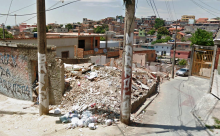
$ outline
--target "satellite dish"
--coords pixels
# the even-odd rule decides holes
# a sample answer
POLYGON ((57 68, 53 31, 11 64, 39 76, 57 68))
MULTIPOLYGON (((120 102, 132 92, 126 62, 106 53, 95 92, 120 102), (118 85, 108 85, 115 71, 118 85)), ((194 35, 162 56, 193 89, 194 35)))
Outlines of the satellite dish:
POLYGON ((98 52, 98 48, 95 48, 94 51, 97 52, 98 52))
POLYGON ((103 52, 106 53, 107 53, 107 49, 104 49, 103 52))

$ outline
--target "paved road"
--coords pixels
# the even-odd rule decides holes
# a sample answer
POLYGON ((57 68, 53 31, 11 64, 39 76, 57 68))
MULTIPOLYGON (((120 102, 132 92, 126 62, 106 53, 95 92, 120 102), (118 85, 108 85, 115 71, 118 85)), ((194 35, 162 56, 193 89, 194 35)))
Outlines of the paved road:
POLYGON ((159 96, 158 96, 146 110, 145 114, 143 116, 144 118, 138 123, 134 123, 133 126, 127 129, 127 135, 134 135, 165 136, 207 136, 208 134, 206 130, 201 125, 197 120, 191 113, 191 111, 194 107, 208 90, 208 80, 194 77, 190 77, 188 80, 188 77, 176 77, 175 79, 167 82, 161 85, 160 92, 159 96))

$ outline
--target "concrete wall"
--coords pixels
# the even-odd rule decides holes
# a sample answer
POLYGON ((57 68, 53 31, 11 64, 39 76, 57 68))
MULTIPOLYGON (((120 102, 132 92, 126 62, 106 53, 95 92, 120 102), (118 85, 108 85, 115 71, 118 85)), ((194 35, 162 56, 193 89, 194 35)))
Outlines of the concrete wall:
POLYGON ((67 51, 69 51, 69 58, 74 58, 74 52, 73 54, 74 50, 74 46, 69 46, 71 47, 57 47, 56 50, 56 57, 58 57, 62 58, 62 52, 67 51))
POLYGON ((146 54, 133 54, 133 63, 138 63, 142 65, 140 66, 145 66, 146 62, 146 54))
MULTIPOLYGON (((69 51, 70 58, 74 58, 74 45, 78 45, 78 38, 73 37, 71 38, 48 38, 47 41, 47 45, 53 45, 57 47, 58 48, 57 53, 58 56, 56 57, 60 57, 61 55, 61 51, 65 51, 69 51), (62 50, 61 49, 62 47, 62 50)), ((31 39, 15 39, 5 40, 8 42, 12 41, 10 42, 20 43, 35 44, 37 44, 37 39, 35 38, 31 39)))
MULTIPOLYGON (((0 83, 0 93, 15 98, 25 100, 32 100, 33 89, 32 88, 33 81, 37 78, 37 73, 38 69, 37 62, 37 46, 32 44, 22 44, 0 43, 0 68, 1 72, 0 83), (8 44, 6 47, 2 45, 8 44)), ((62 94, 64 90, 64 69, 63 64, 61 60, 55 60, 56 53, 53 46, 47 48, 47 62, 48 66, 47 66, 49 81, 49 100, 50 104, 60 104, 62 98, 62 94)))

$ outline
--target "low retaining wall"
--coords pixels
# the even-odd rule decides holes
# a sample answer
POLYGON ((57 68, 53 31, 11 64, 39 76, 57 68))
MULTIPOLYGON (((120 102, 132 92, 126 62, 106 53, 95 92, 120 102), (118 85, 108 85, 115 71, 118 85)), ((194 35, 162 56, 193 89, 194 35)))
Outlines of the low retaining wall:
POLYGON ((134 113, 146 100, 148 98, 154 93, 156 92, 157 88, 157 83, 154 83, 153 85, 148 92, 148 93, 140 97, 135 101, 131 103, 131 113, 134 113))

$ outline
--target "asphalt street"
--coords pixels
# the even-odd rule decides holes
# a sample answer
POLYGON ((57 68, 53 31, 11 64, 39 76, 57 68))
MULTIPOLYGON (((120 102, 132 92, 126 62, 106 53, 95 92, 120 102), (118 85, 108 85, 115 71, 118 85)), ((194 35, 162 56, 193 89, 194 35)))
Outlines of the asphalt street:
POLYGON ((132 127, 127 129, 127 135, 135 135, 164 136, 208 136, 207 130, 203 127, 199 121, 193 116, 191 112, 194 107, 205 94, 207 93, 209 84, 209 80, 196 77, 190 77, 188 80, 188 77, 174 77, 176 78, 171 80, 165 83, 161 84, 160 89, 160 93, 158 96, 150 105, 146 110, 141 121, 133 123, 132 127))

